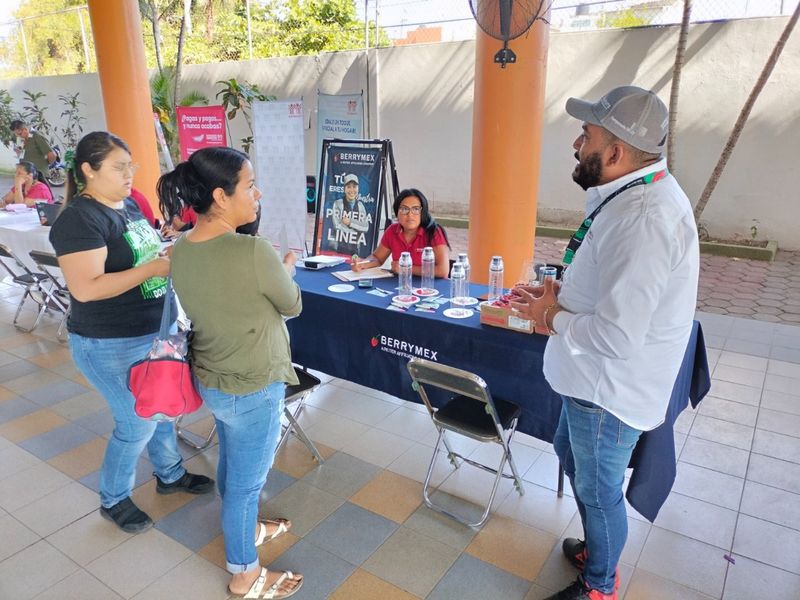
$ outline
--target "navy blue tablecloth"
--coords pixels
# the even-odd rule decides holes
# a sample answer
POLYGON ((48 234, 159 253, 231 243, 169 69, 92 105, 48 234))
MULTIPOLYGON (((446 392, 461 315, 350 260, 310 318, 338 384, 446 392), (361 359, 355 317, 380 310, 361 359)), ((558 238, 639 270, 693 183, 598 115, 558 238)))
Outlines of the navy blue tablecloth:
MULTIPOLYGON (((550 388, 543 375, 542 363, 547 337, 511 331, 479 324, 478 312, 468 319, 456 320, 443 316, 444 306, 434 313, 389 311, 390 297, 376 297, 357 287, 347 294, 328 291, 329 286, 341 283, 329 269, 318 271, 298 269, 296 279, 302 290, 304 312, 287 323, 291 335, 293 360, 297 363, 410 401, 419 402, 419 397, 412 389, 405 363, 411 356, 420 356, 476 373, 485 380, 494 396, 515 402, 523 408, 517 430, 551 443, 561 410, 561 397, 550 388)), ((687 404, 691 390, 698 403, 710 385, 701 330, 697 322, 673 394, 665 424, 655 430, 642 435, 631 462, 634 470, 628 490, 629 501, 646 518, 653 520, 668 494, 675 477, 675 459, 672 424, 687 404)), ((393 291, 397 283, 396 278, 374 280, 375 287, 393 291)), ((449 281, 437 279, 436 286, 444 296, 449 296, 449 281)), ((432 394, 431 401, 437 405, 446 400, 444 395, 432 394)), ((473 295, 485 292, 485 287, 473 285, 473 295)))

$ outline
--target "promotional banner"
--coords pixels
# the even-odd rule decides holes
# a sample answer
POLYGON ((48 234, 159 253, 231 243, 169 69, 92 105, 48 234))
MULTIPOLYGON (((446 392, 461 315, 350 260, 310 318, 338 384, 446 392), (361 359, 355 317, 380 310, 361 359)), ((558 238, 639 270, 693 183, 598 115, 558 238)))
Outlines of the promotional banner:
POLYGON ((262 193, 262 215, 258 232, 268 240, 281 252, 284 245, 299 254, 303 252, 305 241, 306 197, 306 178, 304 160, 303 100, 283 100, 266 102, 253 102, 252 107, 254 142, 251 153, 256 175, 256 185, 262 193))
POLYGON ((176 112, 181 162, 186 160, 196 151, 204 147, 227 146, 227 141, 225 127, 225 113, 223 107, 219 106, 196 106, 188 107, 180 106, 176 107, 176 112))
POLYGON ((323 198, 318 200, 321 204, 321 225, 317 248, 319 254, 334 254, 350 257, 355 254, 362 258, 367 256, 374 250, 379 226, 379 205, 378 198, 380 182, 382 150, 378 148, 351 147, 335 145, 328 147, 323 185, 323 198))
MULTIPOLYGON (((321 155, 323 139, 364 139, 364 110, 362 94, 332 95, 319 93, 317 99, 317 133, 316 156, 318 161, 321 155)), ((315 171, 319 173, 319 163, 315 171)))

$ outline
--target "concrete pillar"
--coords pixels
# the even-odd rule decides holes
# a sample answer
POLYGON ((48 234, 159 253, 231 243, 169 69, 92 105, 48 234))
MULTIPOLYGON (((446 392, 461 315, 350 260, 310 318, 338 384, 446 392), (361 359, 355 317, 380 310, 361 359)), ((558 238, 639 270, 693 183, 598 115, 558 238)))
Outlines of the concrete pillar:
POLYGON ((137 0, 88 0, 88 8, 91 21, 106 120, 107 130, 123 139, 130 147, 134 163, 141 165, 134 178, 134 186, 147 196, 154 208, 155 213, 159 215, 155 188, 160 172, 153 118, 149 81, 142 38, 141 20, 137 0))
POLYGON ((471 266, 471 279, 486 284, 491 255, 500 255, 504 258, 506 287, 512 285, 520 275, 524 261, 532 257, 534 249, 549 27, 538 19, 529 31, 509 44, 517 56, 517 62, 502 68, 494 62, 494 55, 503 45, 477 28, 474 95, 468 248, 471 266))

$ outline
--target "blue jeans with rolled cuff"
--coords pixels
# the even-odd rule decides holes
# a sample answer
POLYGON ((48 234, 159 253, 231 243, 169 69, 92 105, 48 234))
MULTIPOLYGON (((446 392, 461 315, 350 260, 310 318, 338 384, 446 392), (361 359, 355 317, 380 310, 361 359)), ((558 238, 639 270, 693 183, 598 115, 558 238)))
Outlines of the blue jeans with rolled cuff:
POLYGON ((255 548, 256 526, 258 515, 260 493, 274 460, 275 452, 281 431, 281 419, 285 389, 284 382, 273 382, 262 389, 246 395, 233 395, 214 388, 206 388, 195 378, 196 388, 211 411, 216 422, 219 441, 219 458, 217 474, 217 483, 222 502, 222 513, 221 518, 228 571, 234 574, 249 571, 259 566, 259 559, 255 548))

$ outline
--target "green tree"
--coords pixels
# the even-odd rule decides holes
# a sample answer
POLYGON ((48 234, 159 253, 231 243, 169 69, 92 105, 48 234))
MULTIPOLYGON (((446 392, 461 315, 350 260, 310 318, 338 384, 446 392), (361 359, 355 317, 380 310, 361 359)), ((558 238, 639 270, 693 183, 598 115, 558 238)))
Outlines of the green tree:
MULTIPOLYGON (((139 0, 147 67, 162 70, 168 66, 242 60, 249 58, 245 8, 243 0, 139 0), (175 61, 181 49, 186 61, 175 61), (189 4, 188 18, 184 18, 184 8, 189 4)), ((252 0, 251 5, 251 22, 254 58, 311 54, 329 51, 359 49, 364 48, 364 23, 356 17, 356 0, 252 0)), ((45 17, 36 16, 83 5, 86 0, 22 0, 14 14, 15 18, 38 17, 22 21, 33 75, 51 75, 94 71, 96 66, 90 21, 86 10, 81 10, 89 49, 89 62, 85 60, 78 12, 74 10, 45 17)), ((0 44, 0 77, 17 78, 26 76, 27 72, 22 34, 17 26, 0 44)), ((388 46, 389 37, 370 22, 370 46, 388 46)))
POLYGON ((32 75, 53 75, 88 72, 96 69, 96 64, 87 10, 82 11, 89 51, 89 63, 87 64, 84 52, 79 16, 77 10, 62 11, 84 5, 83 0, 24 0, 13 13, 13 18, 21 20, 22 27, 12 27, 10 35, 0 44, 0 74, 5 78, 19 78, 27 75, 27 64, 29 60, 32 75), (27 61, 25 50, 27 44, 27 61), (49 15, 31 18, 38 15, 49 15))
POLYGON ((0 141, 6 148, 12 148, 15 142, 16 137, 10 129, 10 125, 12 121, 20 117, 19 113, 12 108, 13 101, 8 91, 4 89, 0 89, 0 141))
POLYGON ((152 34, 152 47, 157 67, 159 72, 163 72, 163 63, 161 49, 162 45, 161 26, 161 22, 174 17, 180 4, 180 0, 139 0, 139 6, 140 14, 150 27, 152 34))

